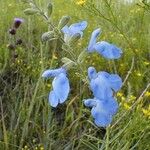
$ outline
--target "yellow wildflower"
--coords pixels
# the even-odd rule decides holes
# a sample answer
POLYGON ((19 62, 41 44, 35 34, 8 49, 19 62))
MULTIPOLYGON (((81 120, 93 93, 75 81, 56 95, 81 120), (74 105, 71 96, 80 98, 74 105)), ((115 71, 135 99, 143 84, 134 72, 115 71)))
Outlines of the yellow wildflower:
POLYGON ((21 64, 22 62, 22 60, 21 59, 17 59, 16 63, 17 61, 17 64, 21 64))
POLYGON ((54 59, 58 59, 58 58, 54 53, 53 58, 54 59))
POLYGON ((47 83, 46 85, 49 89, 51 86, 51 84, 47 83))
POLYGON ((145 94, 146 97, 149 97, 150 96, 150 92, 148 90, 145 94))
POLYGON ((118 97, 122 97, 123 95, 123 93, 119 92, 117 94, 118 97))
POLYGON ((143 108, 142 111, 144 115, 150 117, 150 110, 146 109, 143 108))
POLYGON ((142 77, 142 74, 138 72, 136 75, 140 77, 141 75, 142 77))
POLYGON ((44 147, 42 146, 41 145, 40 150, 44 150, 44 147))
POLYGON ((123 95, 121 98, 122 101, 125 101, 125 97, 123 95))
POLYGON ((130 95, 129 99, 132 101, 136 99, 137 98, 133 95, 130 95))
POLYGON ((75 3, 78 5, 84 5, 86 2, 86 0, 79 0, 75 3))
POLYGON ((150 63, 146 61, 144 61, 145 66, 146 65, 149 65, 150 63))
POLYGON ((132 109, 131 108, 131 107, 128 103, 124 103, 123 105, 126 110, 132 109))

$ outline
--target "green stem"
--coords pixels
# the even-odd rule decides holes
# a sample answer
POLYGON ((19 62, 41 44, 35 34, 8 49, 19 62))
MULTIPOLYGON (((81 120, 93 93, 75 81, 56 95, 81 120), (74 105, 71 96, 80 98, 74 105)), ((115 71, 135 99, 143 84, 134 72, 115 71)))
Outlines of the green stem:
POLYGON ((104 149, 109 150, 109 135, 110 129, 109 125, 106 129, 106 148, 104 149))

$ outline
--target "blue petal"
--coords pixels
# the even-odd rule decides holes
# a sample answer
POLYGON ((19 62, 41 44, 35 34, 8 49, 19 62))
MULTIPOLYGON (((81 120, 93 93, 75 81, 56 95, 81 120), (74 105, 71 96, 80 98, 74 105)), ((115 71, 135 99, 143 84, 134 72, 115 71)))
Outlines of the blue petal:
POLYGON ((85 99, 84 101, 84 105, 87 107, 91 107, 96 106, 96 100, 94 99, 85 99))
POLYGON ((98 76, 102 76, 106 78, 105 79, 109 82, 111 88, 116 92, 121 88, 122 84, 122 80, 119 75, 115 74, 110 74, 106 72, 102 71, 100 72, 98 72, 98 76))
POLYGON ((56 107, 57 106, 59 101, 55 93, 53 92, 55 91, 51 91, 49 95, 49 102, 52 107, 56 107))
POLYGON ((81 22, 73 24, 68 28, 72 31, 76 30, 81 31, 83 31, 87 26, 87 21, 81 21, 81 22))
POLYGON ((100 71, 99 73, 98 71, 98 76, 101 76, 106 79, 109 78, 110 74, 109 73, 104 71, 100 71))
POLYGON ((60 30, 65 34, 69 34, 70 32, 69 28, 66 24, 66 26, 65 26, 60 30))
POLYGON ((95 124, 99 127, 107 127, 112 121, 112 116, 103 114, 99 114, 99 115, 94 121, 95 124))
POLYGON ((115 115, 117 112, 118 108, 118 104, 116 100, 112 97, 113 98, 110 98, 104 101, 103 106, 104 104, 104 109, 111 115, 115 115))
POLYGON ((59 75, 61 73, 62 73, 66 74, 66 70, 64 68, 61 68, 57 69, 52 69, 54 70, 50 69, 43 72, 42 77, 47 78, 51 77, 55 77, 59 75))
POLYGON ((108 126, 111 122, 112 120, 112 116, 109 112, 105 107, 105 102, 103 101, 97 100, 97 104, 95 108, 94 106, 91 111, 91 113, 93 117, 95 120, 95 124, 100 127, 104 127, 108 126))
POLYGON ((122 51, 122 50, 114 45, 109 43, 105 41, 103 41, 96 43, 94 46, 95 50, 105 58, 110 59, 117 59, 121 57, 122 51))
POLYGON ((90 80, 96 78, 97 77, 97 73, 95 68, 93 67, 89 67, 88 70, 88 76, 90 80))
POLYGON ((74 36, 74 35, 78 33, 82 36, 80 37, 83 37, 83 32, 78 30, 74 30, 70 32, 71 34, 70 33, 70 38, 74 36))
POLYGON ((59 103, 63 103, 67 98, 70 90, 69 80, 68 79, 64 73, 59 74, 57 77, 55 77, 52 83, 53 89, 55 93, 59 100, 59 103))
POLYGON ((115 74, 111 74, 108 79, 110 83, 111 88, 116 92, 119 90, 120 90, 120 89, 122 85, 122 80, 119 75, 115 74))
POLYGON ((109 83, 106 79, 105 77, 99 75, 97 78, 91 80, 90 85, 92 91, 94 96, 98 99, 102 100, 113 96, 113 93, 111 87, 110 89, 110 85, 109 83))
MULTIPOLYGON (((107 113, 107 114, 112 115, 116 114, 116 113, 118 109, 118 104, 115 98, 111 97, 103 100, 96 99, 96 105, 100 112, 101 111, 107 113)), ((94 114, 93 115, 94 117, 94 114)))
POLYGON ((108 112, 104 107, 104 101, 100 100, 95 98, 95 104, 96 102, 95 108, 94 106, 91 110, 91 116, 92 114, 93 118, 98 118, 96 117, 100 114, 98 113, 110 114, 108 112))
POLYGON ((70 27, 66 26, 62 28, 62 32, 64 33, 64 41, 67 43, 71 37, 78 33, 82 36, 81 37, 83 36, 83 32, 82 32, 87 26, 87 22, 85 21, 81 21, 83 22, 76 23, 71 25, 70 27))
POLYGON ((99 35, 101 31, 99 28, 95 30, 92 32, 92 33, 89 43, 87 50, 90 52, 93 52, 94 50, 94 45, 96 44, 97 38, 99 35))

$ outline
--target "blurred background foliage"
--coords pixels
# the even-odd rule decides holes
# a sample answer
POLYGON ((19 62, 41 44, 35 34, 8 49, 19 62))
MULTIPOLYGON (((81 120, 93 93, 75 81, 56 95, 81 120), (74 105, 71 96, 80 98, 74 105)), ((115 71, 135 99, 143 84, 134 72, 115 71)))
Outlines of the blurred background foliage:
MULTIPOLYGON (((77 71, 69 72, 69 76, 71 80, 72 88, 70 96, 66 104, 56 110, 49 107, 47 100, 47 94, 51 86, 51 81, 42 81, 40 74, 47 68, 54 68, 58 65, 60 61, 57 54, 52 54, 45 48, 41 42, 41 35, 48 30, 47 25, 39 15, 27 16, 22 12, 29 6, 22 0, 1 0, 0 3, 0 92, 0 149, 3 150, 27 149, 32 150, 44 150, 56 149, 60 150, 85 149, 94 150, 106 148, 105 137, 105 129, 96 127, 92 122, 92 118, 90 118, 90 111, 84 108, 82 103, 82 99, 87 98, 90 94, 87 84, 83 84, 82 96, 79 92, 80 83, 76 82, 81 79, 77 71), (15 51, 9 50, 7 46, 12 39, 9 36, 8 31, 15 17, 24 18, 24 22, 18 32, 15 38, 21 38, 23 42, 22 45, 18 46, 15 51)), ((149 141, 150 133, 150 89, 149 91, 150 78, 150 2, 145 0, 141 1, 105 0, 53 0, 54 9, 52 17, 53 22, 56 26, 63 15, 68 15, 72 18, 70 23, 78 22, 82 20, 87 20, 88 26, 84 33, 84 37, 80 41, 75 49, 76 53, 86 48, 92 31, 97 28, 102 28, 102 33, 98 40, 105 40, 118 46, 123 50, 123 57, 115 62, 108 61, 96 54, 88 55, 83 67, 95 66, 97 70, 104 70, 110 72, 116 72, 124 79, 129 75, 121 91, 116 96, 118 100, 120 107, 119 111, 111 125, 109 147, 112 150, 148 150, 150 147, 149 141)), ((48 0, 36 0, 37 4, 45 10, 48 0)), ((83 73, 87 74, 86 70, 83 69, 83 73)))

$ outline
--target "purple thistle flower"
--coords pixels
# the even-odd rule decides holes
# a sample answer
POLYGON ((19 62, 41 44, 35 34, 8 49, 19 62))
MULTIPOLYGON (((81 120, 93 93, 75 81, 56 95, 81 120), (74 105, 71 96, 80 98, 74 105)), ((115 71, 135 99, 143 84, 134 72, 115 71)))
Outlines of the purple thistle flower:
POLYGON ((14 22, 13 27, 17 29, 18 29, 20 25, 24 22, 24 20, 20 18, 14 18, 14 22))

